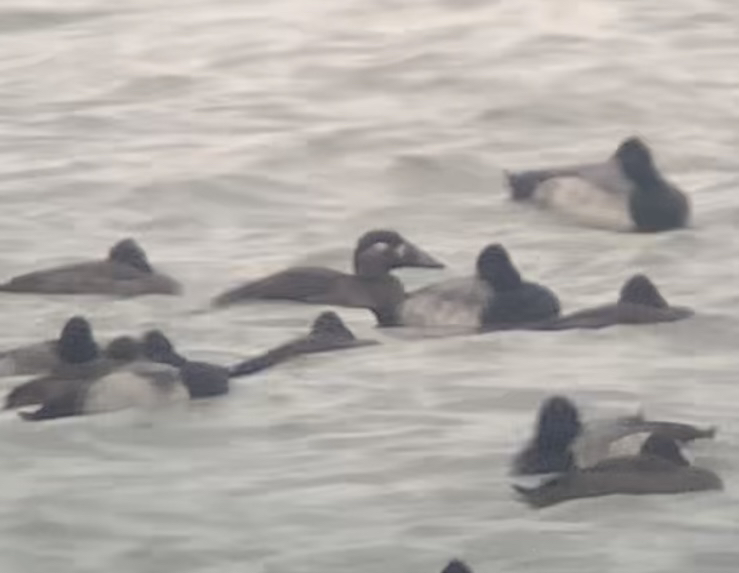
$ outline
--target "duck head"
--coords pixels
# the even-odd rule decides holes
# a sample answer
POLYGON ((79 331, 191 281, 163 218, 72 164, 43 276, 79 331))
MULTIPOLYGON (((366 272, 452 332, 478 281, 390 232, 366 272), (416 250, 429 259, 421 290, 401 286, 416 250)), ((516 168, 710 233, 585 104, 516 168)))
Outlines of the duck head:
POLYGON ((657 288, 646 275, 641 274, 637 274, 628 279, 621 289, 619 299, 619 303, 629 303, 665 309, 669 306, 666 300, 662 297, 657 288))
POLYGON ((535 442, 540 449, 563 451, 568 449, 580 433, 582 426, 577 408, 569 399, 561 396, 553 396, 545 401, 540 408, 537 423, 535 442))
POLYGON ((62 330, 57 345, 57 354, 62 361, 69 364, 78 364, 87 362, 99 357, 99 350, 93 336, 92 329, 89 322, 83 316, 74 316, 67 321, 62 330))
POLYGON ((149 273, 154 272, 148 261, 147 255, 141 246, 133 238, 127 238, 115 244, 110 250, 108 256, 109 261, 127 265, 143 272, 149 273))
POLYGON ((179 355, 171 342, 162 331, 154 329, 149 331, 144 334, 141 345, 143 354, 146 358, 152 361, 171 365, 177 367, 184 365, 186 359, 179 355))
POLYGON ((615 157, 627 177, 636 183, 644 185, 655 181, 658 177, 654 164, 651 152, 649 148, 644 141, 637 137, 630 137, 622 142, 617 149, 615 153, 615 157))
POLYGON ((354 258, 354 266, 356 274, 367 276, 383 274, 392 269, 403 267, 436 268, 443 268, 445 265, 406 239, 396 231, 388 230, 374 230, 366 233, 359 239, 355 249, 354 258))
POLYGON ((520 274, 513 264, 507 251, 501 244, 492 244, 485 247, 478 256, 476 264, 477 276, 492 287, 494 291, 502 292, 512 290, 521 286, 522 279, 520 274))
POLYGON ((141 346, 137 340, 129 336, 119 336, 110 341, 105 348, 104 353, 108 358, 118 361, 125 362, 129 362, 133 361, 139 357, 141 353, 141 346))
POLYGON ((312 324, 311 331, 311 336, 326 337, 338 340, 345 340, 349 341, 355 339, 354 335, 335 312, 331 311, 327 311, 321 313, 312 324))

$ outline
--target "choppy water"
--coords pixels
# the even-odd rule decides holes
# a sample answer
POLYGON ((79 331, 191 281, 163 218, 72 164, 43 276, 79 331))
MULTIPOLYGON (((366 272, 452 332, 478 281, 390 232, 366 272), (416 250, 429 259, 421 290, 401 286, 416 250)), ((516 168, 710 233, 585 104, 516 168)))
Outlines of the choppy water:
POLYGON ((0 267, 4 277, 45 266, 99 255, 122 236, 136 236, 157 265, 188 285, 185 298, 151 297, 130 301, 2 296, 1 347, 44 339, 73 312, 87 312, 101 336, 164 327, 187 355, 227 362, 302 332, 320 308, 269 303, 207 314, 191 314, 222 288, 301 260, 344 267, 356 237, 370 227, 394 227, 450 265, 446 271, 402 271, 409 288, 468 272, 479 248, 492 240, 505 243, 526 275, 551 285, 569 309, 610 300, 631 272, 648 271, 670 301, 695 307, 701 316, 685 323, 597 332, 523 333, 417 341, 376 331, 368 312, 341 311, 353 329, 387 344, 344 354, 308 357, 237 384, 231 397, 162 414, 124 413, 35 425, 0 416, 0 568, 3 572, 434 573, 453 555, 465 556, 480 572, 735 572, 739 556, 738 302, 739 185, 739 4, 734 0, 414 0, 279 0, 258 3, 230 0, 26 1, 0 2, 0 267), (506 472, 511 455, 527 437, 540 399, 553 392, 567 392, 593 414, 630 411, 641 404, 650 415, 721 427, 717 440, 694 449, 698 463, 716 469, 726 481, 725 493, 588 500, 534 513, 511 498, 506 472), (600 159, 634 131, 647 137, 668 177, 689 191, 695 212, 693 229, 658 235, 630 235, 575 228, 507 200, 500 169, 600 159))

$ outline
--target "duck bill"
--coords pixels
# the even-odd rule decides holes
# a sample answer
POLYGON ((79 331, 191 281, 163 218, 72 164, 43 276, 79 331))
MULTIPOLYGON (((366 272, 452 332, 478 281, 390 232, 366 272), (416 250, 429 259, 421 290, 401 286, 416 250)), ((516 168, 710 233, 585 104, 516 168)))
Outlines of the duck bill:
POLYGON ((405 242, 398 250, 398 263, 394 266, 401 267, 436 268, 445 268, 444 264, 426 252, 409 242, 405 242))

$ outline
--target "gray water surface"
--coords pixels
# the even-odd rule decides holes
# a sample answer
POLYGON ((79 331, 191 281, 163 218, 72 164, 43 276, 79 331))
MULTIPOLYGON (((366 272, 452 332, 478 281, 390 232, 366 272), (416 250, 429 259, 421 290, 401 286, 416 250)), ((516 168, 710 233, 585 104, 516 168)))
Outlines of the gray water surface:
POLYGON ((612 300, 630 273, 647 272, 671 302, 696 308, 698 316, 688 322, 593 332, 519 333, 423 339, 378 331, 367 311, 340 311, 355 333, 386 344, 351 352, 310 356, 237 383, 227 398, 162 412, 128 412, 30 425, 7 413, 0 416, 0 572, 21 573, 436 573, 451 556, 465 557, 479 573, 735 572, 739 561, 738 293, 739 211, 739 3, 735 0, 275 0, 268 2, 225 0, 65 1, 0 1, 0 265, 3 280, 21 272, 102 255, 125 235, 137 237, 158 267, 184 281, 186 296, 113 301, 102 298, 0 296, 0 348, 46 339, 74 312, 88 314, 101 338, 161 326, 188 356, 227 363, 303 332, 321 308, 274 302, 199 314, 212 296, 234 284, 298 262, 345 268, 356 238, 368 228, 392 227, 449 264, 444 271, 408 270, 399 273, 409 289, 470 272, 479 248, 492 241, 505 244, 524 274, 555 289, 567 310, 612 300), (693 447, 696 462, 722 474, 727 491, 676 496, 600 498, 533 512, 512 496, 506 474, 511 457, 528 436, 540 401, 553 392, 569 394, 592 416, 645 410, 646 415, 720 427, 716 441, 693 447), (620 234, 575 227, 507 198, 502 169, 600 160, 634 132, 646 137, 667 177, 689 192, 695 214, 692 228, 659 235, 620 234))

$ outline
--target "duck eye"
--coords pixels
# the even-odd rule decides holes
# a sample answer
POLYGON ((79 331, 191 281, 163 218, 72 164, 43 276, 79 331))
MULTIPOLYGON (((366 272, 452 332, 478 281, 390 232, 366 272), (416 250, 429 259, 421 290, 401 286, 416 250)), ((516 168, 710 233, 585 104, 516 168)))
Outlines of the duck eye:
POLYGON ((407 255, 408 251, 408 246, 404 243, 400 243, 395 247, 394 251, 398 258, 403 259, 407 255))

